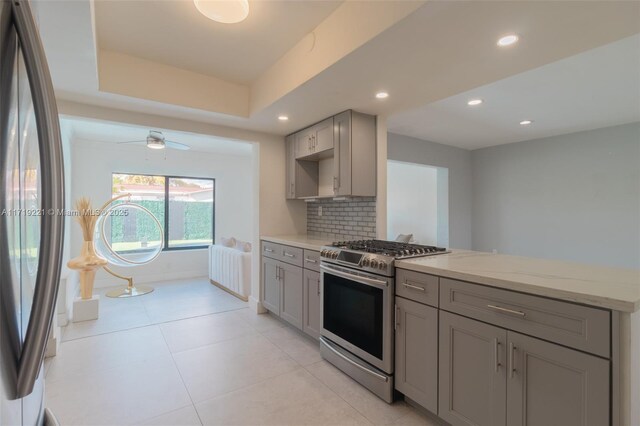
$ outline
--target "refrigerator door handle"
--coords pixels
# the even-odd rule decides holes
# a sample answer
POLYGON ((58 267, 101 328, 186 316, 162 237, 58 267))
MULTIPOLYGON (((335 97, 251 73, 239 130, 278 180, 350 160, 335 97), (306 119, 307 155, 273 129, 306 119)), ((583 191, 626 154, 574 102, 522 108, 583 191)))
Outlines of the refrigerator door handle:
POLYGON ((64 207, 64 168, 60 128, 57 107, 52 83, 47 62, 28 0, 12 0, 12 8, 16 30, 21 46, 32 97, 39 141, 41 180, 41 207, 44 211, 41 220, 40 254, 31 312, 18 369, 17 386, 17 398, 29 395, 32 391, 42 363, 56 302, 62 260, 64 225, 64 215, 60 213, 64 207))

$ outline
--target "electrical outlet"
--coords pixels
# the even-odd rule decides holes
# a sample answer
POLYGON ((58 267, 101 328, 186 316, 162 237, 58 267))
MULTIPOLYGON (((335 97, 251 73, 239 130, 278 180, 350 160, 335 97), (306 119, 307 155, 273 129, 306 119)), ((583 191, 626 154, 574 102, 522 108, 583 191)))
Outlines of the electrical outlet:
POLYGON ((318 206, 318 215, 320 218, 323 214, 323 211, 322 206, 318 206))

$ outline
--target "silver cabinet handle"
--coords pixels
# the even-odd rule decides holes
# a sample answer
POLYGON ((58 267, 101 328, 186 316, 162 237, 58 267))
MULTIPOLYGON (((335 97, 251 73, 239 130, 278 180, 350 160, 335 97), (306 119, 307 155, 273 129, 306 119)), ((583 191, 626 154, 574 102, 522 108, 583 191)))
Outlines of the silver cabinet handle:
MULTIPOLYGON (((58 111, 48 65, 28 1, 24 0, 11 1, 16 29, 21 46, 32 95, 39 145, 41 176, 41 208, 45 211, 51 210, 55 212, 64 210, 64 169, 58 111)), ((56 303, 62 260, 64 225, 64 215, 48 214, 41 217, 41 225, 40 250, 37 275, 30 316, 19 365, 17 380, 17 399, 26 396, 32 392, 44 357, 44 353, 56 303)))
POLYGON ((333 187, 334 193, 338 191, 337 190, 339 186, 338 181, 338 177, 334 176, 333 179, 333 187))
POLYGON ((276 280, 279 280, 279 269, 280 269, 277 265, 276 267, 276 280))
POLYGON ((272 253, 274 252, 274 250, 266 247, 264 249, 265 252, 272 253))
POLYGON ((294 184, 292 181, 290 185, 291 196, 294 196, 295 195, 294 184))
POLYGON ((321 336, 320 339, 322 343, 336 355, 347 362, 365 372, 382 381, 386 382, 388 381, 388 377, 371 370, 363 366, 341 353, 332 346, 325 338, 321 336))
POLYGON ((309 263, 316 264, 318 263, 318 261, 313 259, 307 258, 305 258, 305 261, 309 263))
POLYGON ((423 287, 413 285, 409 284, 406 282, 404 282, 403 285, 404 287, 419 291, 424 292, 427 290, 423 287))
POLYGON ((283 251, 284 256, 287 257, 291 258, 295 258, 295 255, 289 253, 285 251, 284 253, 283 251))
POLYGON ((521 317, 525 317, 527 313, 520 311, 514 310, 502 307, 489 304, 488 303, 487 307, 494 310, 504 313, 516 315, 521 317))
POLYGON ((517 347, 512 343, 514 342, 510 342, 509 345, 509 358, 510 378, 513 378, 514 374, 515 372, 516 374, 516 369, 514 363, 514 353, 517 349, 517 347))
POLYGON ((501 345, 501 344, 497 338, 495 338, 494 341, 494 356, 495 368, 495 372, 498 372, 501 365, 499 361, 499 349, 501 345))

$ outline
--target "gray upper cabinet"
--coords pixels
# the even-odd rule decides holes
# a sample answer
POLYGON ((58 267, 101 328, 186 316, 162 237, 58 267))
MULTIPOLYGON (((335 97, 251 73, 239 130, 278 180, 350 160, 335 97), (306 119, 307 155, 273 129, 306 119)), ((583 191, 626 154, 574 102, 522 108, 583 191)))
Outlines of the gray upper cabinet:
POLYGON ((287 137, 286 141, 287 149, 286 195, 288 199, 315 197, 348 196, 376 196, 376 117, 348 110, 287 137))
POLYGON ((334 148, 333 116, 315 125, 301 131, 295 134, 296 148, 296 159, 302 159, 316 157, 324 157, 322 154, 334 148))
POLYGON ((280 317, 297 328, 302 329, 303 315, 303 269, 300 267, 280 262, 280 269, 281 294, 280 305, 280 317))
POLYGON ((409 398, 432 412, 437 413, 438 403, 438 309, 396 296, 395 368, 395 388, 409 398))
POLYGON ((376 169, 376 117, 348 110, 334 117, 334 196, 376 196, 376 169))
POLYGON ((508 395, 507 416, 507 424, 512 426, 556 425, 569 426, 593 426, 609 424, 609 361, 574 350, 509 331, 508 342, 509 360, 507 386, 508 395))
POLYGON ((280 283, 280 262, 271 258, 263 256, 262 260, 263 297, 262 302, 265 308, 277 315, 280 315, 280 290, 281 292, 280 283))
POLYGON ((506 364, 505 360, 507 337, 506 330, 446 312, 440 310, 439 363, 439 405, 438 416, 453 425, 501 426, 506 424, 506 364))
POLYGON ((318 196, 318 162, 310 161, 296 161, 297 146, 296 141, 296 135, 291 135, 286 138, 286 182, 285 193, 287 199, 294 199, 304 197, 318 196))
POLYGON ((303 302, 303 331, 313 338, 318 339, 320 336, 320 300, 321 296, 320 281, 320 273, 315 271, 304 269, 303 302))

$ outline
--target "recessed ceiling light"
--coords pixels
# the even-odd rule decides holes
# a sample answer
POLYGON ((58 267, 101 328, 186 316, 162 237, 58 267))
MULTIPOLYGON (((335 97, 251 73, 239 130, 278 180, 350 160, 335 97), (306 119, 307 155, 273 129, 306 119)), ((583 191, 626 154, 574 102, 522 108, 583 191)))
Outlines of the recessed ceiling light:
POLYGON ((532 124, 534 122, 531 120, 524 120, 519 123, 519 124, 525 126, 532 124))
POLYGON ((388 97, 390 95, 386 92, 383 91, 381 92, 376 93, 376 98, 380 99, 384 99, 388 97))
POLYGON ((519 39, 518 35, 514 34, 510 34, 502 37, 497 41, 497 45, 501 47, 504 47, 509 46, 517 42, 519 39))
POLYGON ((470 100, 466 103, 470 106, 475 106, 479 105, 483 103, 483 100, 481 99, 473 99, 471 100, 470 100))
POLYGON ((278 120, 283 121, 288 121, 289 117, 285 115, 280 115, 279 117, 278 115, 278 120))
POLYGON ((249 5, 248 0, 193 0, 194 3, 198 11, 206 17, 217 22, 229 24, 241 22, 249 15, 249 5))

